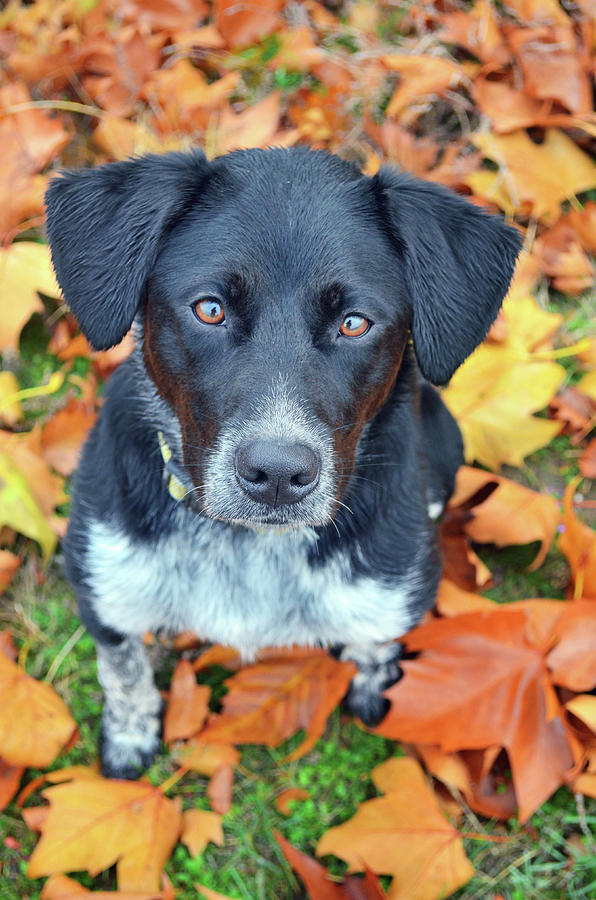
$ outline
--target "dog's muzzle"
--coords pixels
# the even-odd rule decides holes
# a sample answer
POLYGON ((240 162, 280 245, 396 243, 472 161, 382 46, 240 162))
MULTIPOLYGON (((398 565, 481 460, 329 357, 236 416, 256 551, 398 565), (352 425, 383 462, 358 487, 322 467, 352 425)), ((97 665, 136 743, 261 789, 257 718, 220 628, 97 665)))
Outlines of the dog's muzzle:
POLYGON ((235 457, 235 477, 242 490, 253 500, 274 508, 299 502, 314 490, 319 482, 321 467, 320 459, 314 450, 305 444, 295 443, 286 443, 268 440, 256 440, 241 446, 237 451, 235 457))

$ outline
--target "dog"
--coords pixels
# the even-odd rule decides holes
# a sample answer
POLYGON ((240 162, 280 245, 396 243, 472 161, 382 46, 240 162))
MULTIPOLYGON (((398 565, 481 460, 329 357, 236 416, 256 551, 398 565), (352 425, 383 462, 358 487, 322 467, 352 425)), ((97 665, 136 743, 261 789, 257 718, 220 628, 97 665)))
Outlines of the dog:
POLYGON ((65 298, 91 345, 98 350, 117 344, 132 326, 137 348, 108 381, 105 404, 81 454, 64 552, 67 574, 76 591, 81 619, 96 641, 99 679, 105 694, 100 741, 103 773, 114 778, 134 778, 150 764, 159 747, 161 702, 141 638, 146 631, 191 629, 204 639, 236 646, 247 659, 264 645, 321 645, 359 666, 347 699, 351 710, 372 725, 388 711, 382 691, 399 677, 399 639, 433 606, 441 571, 436 521, 450 495, 463 454, 459 429, 436 391, 485 337, 510 283, 521 240, 515 229, 446 189, 383 166, 373 178, 333 154, 299 147, 237 151, 210 161, 199 151, 136 158, 87 170, 64 172, 50 182, 47 195, 47 226, 54 267, 65 298))

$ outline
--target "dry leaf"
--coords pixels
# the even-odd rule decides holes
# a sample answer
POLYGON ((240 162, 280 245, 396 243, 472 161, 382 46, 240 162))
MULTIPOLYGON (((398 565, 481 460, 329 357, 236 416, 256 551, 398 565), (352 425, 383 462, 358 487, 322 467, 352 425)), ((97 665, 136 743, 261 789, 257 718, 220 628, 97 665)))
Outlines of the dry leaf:
POLYGON ((221 847, 224 843, 224 838, 221 819, 221 815, 216 813, 199 809, 185 810, 182 817, 183 823, 180 841, 187 846, 191 856, 197 856, 202 853, 208 842, 212 842, 221 847))
POLYGON ((72 474, 78 463, 82 447, 97 416, 95 410, 82 400, 71 397, 64 408, 55 413, 43 426, 41 441, 44 459, 61 474, 65 476, 72 474))
POLYGON ((405 638, 408 649, 422 652, 416 660, 402 662, 404 677, 385 693, 393 705, 376 732, 394 739, 415 743, 438 745, 444 752, 502 746, 508 751, 519 807, 520 821, 524 821, 561 784, 574 763, 574 750, 564 724, 564 716, 552 686, 545 676, 544 651, 529 642, 529 617, 539 620, 531 626, 538 630, 542 614, 546 631, 550 634, 559 606, 537 601, 531 610, 498 607, 493 611, 466 614, 422 625, 405 638))
POLYGON ((7 550, 0 550, 0 594, 2 594, 11 582, 13 577, 20 565, 21 561, 20 557, 7 550))
POLYGON ((496 482, 497 488, 486 498, 472 508, 472 519, 463 527, 471 540, 480 543, 493 543, 500 547, 541 541, 541 548, 530 568, 535 570, 542 564, 552 544, 560 519, 558 504, 553 497, 526 488, 508 479, 476 469, 465 466, 458 471, 455 492, 449 504, 457 505, 467 500, 485 485, 496 482))
POLYGON ((547 129, 543 143, 537 145, 523 130, 510 135, 496 136, 486 132, 471 135, 472 142, 490 159, 499 165, 498 173, 483 173, 487 178, 472 174, 465 180, 474 193, 500 205, 506 212, 525 211, 546 224, 552 224, 559 216, 561 202, 596 186, 596 164, 589 156, 582 152, 572 140, 559 129, 547 129))
POLYGON ((50 810, 43 826, 42 836, 30 859, 27 875, 32 878, 71 871, 85 870, 94 875, 116 863, 119 888, 125 891, 158 891, 161 872, 179 836, 182 825, 182 817, 175 804, 149 783, 91 779, 74 781, 47 789, 43 794, 50 804, 50 810))
POLYGON ((270 746, 277 746, 301 728, 307 729, 307 737, 287 758, 294 759, 307 753, 322 734, 328 716, 345 694, 357 668, 352 663, 340 663, 323 651, 312 650, 272 653, 266 661, 244 668, 225 683, 229 689, 223 700, 223 712, 211 718, 201 736, 204 740, 228 741, 236 744, 261 743, 270 746))
POLYGON ((291 815, 291 810, 289 804, 296 801, 310 798, 310 793, 304 789, 296 788, 290 788, 283 791, 276 797, 275 804, 278 810, 284 815, 291 815))
POLYGON ((208 703, 211 691, 208 686, 197 684, 193 668, 189 661, 183 659, 178 662, 172 679, 166 712, 164 719, 164 741, 169 742, 190 737, 199 731, 208 714, 208 703))
POLYGON ((0 652, 0 754, 9 765, 43 767, 51 763, 72 734, 75 724, 66 706, 50 685, 32 678, 20 667, 0 652))
POLYGON ((46 245, 22 241, 0 251, 0 352, 9 348, 18 349, 18 342, 21 330, 33 313, 43 311, 43 305, 38 296, 37 291, 53 296, 59 296, 60 292, 51 267, 49 249, 46 245))
POLYGON ((566 488, 563 499, 563 524, 564 530, 559 539, 558 546, 560 551, 566 556, 572 571, 574 582, 574 590, 573 595, 576 599, 583 597, 592 600, 596 600, 596 533, 578 519, 573 510, 573 495, 580 479, 575 479, 566 488))
POLYGON ((166 900, 163 892, 155 893, 132 893, 128 892, 124 893, 117 891, 89 891, 78 882, 66 876, 56 874, 50 876, 43 887, 40 896, 40 900, 77 900, 81 898, 94 897, 98 900, 166 900))
POLYGON ((25 766, 17 766, 9 764, 0 756, 0 811, 4 809, 11 801, 16 794, 18 790, 22 776, 25 770, 25 766))
POLYGON ((365 863, 374 872, 394 875, 387 900, 438 900, 465 884, 475 872, 464 853, 460 836, 443 815, 438 802, 427 782, 419 765, 413 759, 391 758, 373 770, 372 778, 384 796, 363 803, 349 822, 331 829, 323 835, 317 846, 318 856, 332 853, 347 861, 351 872, 362 870, 365 863))

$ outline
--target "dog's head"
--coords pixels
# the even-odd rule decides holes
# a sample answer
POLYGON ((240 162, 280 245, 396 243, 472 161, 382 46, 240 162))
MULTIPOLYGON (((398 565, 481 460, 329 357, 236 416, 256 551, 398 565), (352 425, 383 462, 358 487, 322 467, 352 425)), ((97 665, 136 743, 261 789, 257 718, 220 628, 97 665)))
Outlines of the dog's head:
POLYGON ((507 290, 520 243, 517 231, 444 189, 384 168, 372 179, 335 156, 302 148, 236 152, 208 163, 201 153, 152 156, 64 175, 52 181, 47 194, 48 230, 55 269, 66 299, 92 345, 100 350, 119 342, 136 317, 142 328, 145 367, 179 427, 179 460, 189 484, 196 486, 202 512, 217 518, 254 525, 319 524, 332 518, 354 467, 359 438, 392 392, 410 333, 421 371, 432 383, 444 383, 485 336, 507 290))

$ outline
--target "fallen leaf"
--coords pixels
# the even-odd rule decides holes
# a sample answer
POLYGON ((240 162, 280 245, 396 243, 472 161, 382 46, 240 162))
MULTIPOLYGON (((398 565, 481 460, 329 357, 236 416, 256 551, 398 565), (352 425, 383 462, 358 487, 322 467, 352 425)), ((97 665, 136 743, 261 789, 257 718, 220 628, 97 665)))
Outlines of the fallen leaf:
POLYGON ((548 654, 547 661, 554 682, 573 691, 584 692, 596 688, 596 654, 592 651, 596 643, 596 612, 593 601, 583 601, 579 600, 566 605, 557 623, 555 633, 558 642, 548 654))
POLYGON ((463 434, 466 462, 475 460, 491 469, 499 469, 503 463, 521 467, 525 456, 546 445, 561 429, 558 423, 535 417, 531 414, 544 408, 552 398, 566 377, 565 369, 555 362, 535 357, 511 342, 503 345, 485 343, 479 347, 457 371, 442 395, 447 405, 458 421, 463 434))
POLYGON ((234 770, 232 765, 223 765, 216 770, 212 776, 206 790, 206 794, 214 811, 222 815, 226 814, 230 810, 232 803, 232 793, 234 774, 234 770))
POLYGON ((257 4, 252 4, 247 2, 239 3, 234 0, 214 0, 213 10, 215 24, 219 32, 230 48, 242 47, 262 39, 276 30, 280 22, 280 14, 283 4, 283 0, 262 0, 257 4))
POLYGON ((332 880, 329 874, 320 863, 295 848, 278 832, 274 831, 274 835, 285 857, 293 869, 300 877, 308 891, 308 896, 313 900, 385 900, 385 895, 378 880, 372 871, 367 867, 364 879, 360 879, 354 876, 349 876, 340 883, 332 880))
POLYGON ((200 809, 191 809, 185 811, 182 816, 183 822, 180 841, 187 846, 191 856, 199 856, 203 851, 209 841, 221 847, 224 843, 224 838, 220 814, 200 809))
POLYGON ((386 112, 387 117, 403 118, 404 113, 415 104, 420 113, 422 110, 422 104, 435 96, 441 96, 448 88, 455 87, 464 77, 463 69, 456 63, 451 60, 434 56, 395 54, 387 54, 382 57, 383 64, 391 71, 397 72, 401 77, 401 81, 390 99, 386 112))
POLYGON ((68 498, 64 491, 64 481, 62 477, 53 473, 43 457, 42 438, 42 430, 37 424, 32 431, 15 434, 0 430, 0 452, 8 455, 17 467, 25 480, 30 491, 44 516, 49 520, 54 513, 55 507, 66 502, 68 498))
POLYGON ((352 663, 340 663, 323 651, 311 650, 306 652, 278 652, 277 656, 272 653, 266 661, 244 668, 226 682, 228 693, 224 696, 222 713, 211 717, 201 735, 202 740, 228 741, 236 744, 259 743, 276 747, 301 728, 307 729, 307 736, 287 759, 296 759, 309 751, 323 732, 327 717, 347 692, 349 684, 357 669, 352 663))
POLYGON ((178 748, 176 752, 176 757, 180 765, 209 777, 213 776, 220 768, 229 766, 234 767, 240 759, 240 753, 229 743, 213 741, 204 742, 201 738, 194 738, 178 748))
POLYGON ((578 519, 573 510, 573 496, 579 482, 579 478, 569 483, 564 493, 563 502, 563 524, 564 530, 559 539, 558 548, 566 557, 571 568, 574 582, 573 596, 577 599, 584 597, 591 600, 596 600, 596 533, 578 519))
POLYGON ((42 793, 51 806, 42 831, 42 836, 30 859, 27 874, 31 878, 70 871, 86 870, 93 876, 115 863, 119 888, 125 891, 158 891, 161 872, 180 834, 183 819, 176 805, 158 789, 147 783, 92 779, 75 781, 49 788, 42 793))
POLYGON ((552 417, 564 423, 563 433, 572 435, 572 442, 576 443, 583 438, 592 426, 592 422, 596 423, 596 401, 573 386, 568 386, 552 399, 549 405, 549 411, 552 417))
POLYGON ((499 546, 518 545, 541 541, 541 548, 529 569, 534 570, 542 564, 552 544, 560 519, 558 504, 553 497, 526 488, 506 478, 463 465, 458 472, 455 491, 449 503, 456 506, 465 501, 485 485, 496 482, 497 488, 486 498, 471 509, 472 519, 463 527, 470 539, 478 543, 493 543, 499 546))
POLYGON ((195 887, 199 892, 200 897, 204 900, 235 900, 235 898, 231 898, 227 895, 224 895, 200 884, 195 883, 195 887))
POLYGON ((560 204, 571 197, 596 186, 596 163, 587 155, 562 131, 555 129, 548 129, 541 144, 534 143, 525 131, 499 136, 486 132, 471 134, 471 140, 487 157, 499 165, 498 173, 483 173, 489 177, 481 178, 475 174, 469 175, 465 182, 477 194, 495 202, 507 211, 524 210, 546 224, 552 224, 560 216, 560 204))
POLYGON ((40 900, 78 900, 82 898, 94 897, 98 900, 165 900, 164 893, 144 893, 130 892, 122 893, 118 891, 90 891, 73 879, 60 874, 55 874, 50 876, 43 887, 40 896, 40 900))
POLYGON ((49 559, 55 548, 57 542, 55 534, 51 529, 30 490, 28 485, 20 471, 8 455, 0 451, 0 527, 8 526, 38 542, 42 549, 44 560, 49 559))
POLYGON ((208 686, 197 684, 195 674, 191 664, 188 660, 183 659, 178 662, 172 678, 168 701, 164 719, 164 741, 169 742, 190 737, 199 731, 209 712, 208 703, 211 691, 208 686))
POLYGON ((41 440, 42 450, 44 458, 56 471, 65 476, 72 474, 78 463, 82 447, 97 416, 96 411, 83 401, 71 396, 65 407, 55 413, 43 426, 41 440))
POLYGON ((5 249, 0 249, 0 352, 9 348, 18 349, 18 343, 21 330, 34 312, 43 312, 43 305, 37 293, 38 290, 50 296, 59 296, 60 292, 51 266, 49 248, 42 244, 20 241, 5 249))
POLYGON ((253 106, 249 107, 240 113, 235 113, 228 107, 223 108, 214 138, 218 154, 230 152, 230 150, 257 147, 264 147, 272 142, 278 127, 281 111, 281 95, 277 92, 273 92, 253 106))
POLYGON ((596 696, 589 694, 581 694, 574 697, 565 704, 566 709, 582 721, 596 734, 596 696))
POLYGON ((25 766, 17 766, 9 764, 0 756, 0 811, 4 809, 11 801, 16 794, 18 790, 22 776, 25 770, 25 766))
MULTIPOLYGON (((404 677, 385 693, 391 702, 391 709, 376 732, 392 739, 439 746, 445 752, 501 746, 508 751, 518 801, 520 821, 524 821, 561 784, 574 763, 574 750, 564 724, 564 715, 547 675, 544 649, 532 645, 528 639, 530 610, 497 607, 494 611, 464 614, 421 626, 406 636, 408 650, 422 651, 416 660, 401 662, 404 677)), ((546 601, 535 601, 531 611, 538 620, 544 614, 548 633, 552 630, 553 607, 546 601)))
POLYGON ((65 704, 50 685, 32 678, 20 667, 0 652, 0 754, 9 765, 20 766, 45 767, 53 761, 74 730, 75 724, 65 704))
POLYGON ((350 871, 362 870, 365 864, 376 873, 394 875, 388 895, 389 900, 438 900, 467 883, 475 871, 465 855, 460 835, 446 819, 417 762, 406 758, 391 758, 372 771, 372 779, 384 796, 361 803, 356 815, 346 823, 331 829, 323 835, 317 846, 317 855, 334 854, 347 861, 350 871))
POLYGON ((578 463, 581 474, 585 477, 596 480, 596 438, 593 438, 588 444, 581 456, 578 463))
POLYGON ((0 550, 0 594, 2 594, 11 582, 21 563, 21 558, 15 554, 7 550, 0 550))

